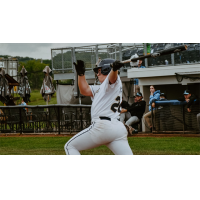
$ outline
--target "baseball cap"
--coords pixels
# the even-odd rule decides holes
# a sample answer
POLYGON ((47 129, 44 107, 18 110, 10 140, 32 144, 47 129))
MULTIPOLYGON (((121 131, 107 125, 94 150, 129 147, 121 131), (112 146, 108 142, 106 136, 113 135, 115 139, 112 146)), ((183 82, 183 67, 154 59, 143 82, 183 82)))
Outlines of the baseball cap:
POLYGON ((165 93, 161 93, 160 96, 164 96, 166 99, 166 94, 165 93))
POLYGON ((183 94, 185 95, 190 94, 190 90, 185 90, 183 94))
POLYGON ((143 96, 141 92, 137 92, 136 95, 137 96, 143 96))

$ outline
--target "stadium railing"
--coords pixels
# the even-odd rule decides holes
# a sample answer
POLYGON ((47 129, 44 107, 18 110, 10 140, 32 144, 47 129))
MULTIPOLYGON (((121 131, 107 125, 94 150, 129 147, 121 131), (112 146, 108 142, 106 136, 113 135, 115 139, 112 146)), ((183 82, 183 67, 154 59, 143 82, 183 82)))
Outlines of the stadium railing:
POLYGON ((62 132, 67 134, 76 133, 90 126, 91 122, 90 112, 91 106, 89 105, 52 105, 44 106, 0 106, 0 133, 21 133, 19 134, 26 133, 55 133, 59 134, 62 132))

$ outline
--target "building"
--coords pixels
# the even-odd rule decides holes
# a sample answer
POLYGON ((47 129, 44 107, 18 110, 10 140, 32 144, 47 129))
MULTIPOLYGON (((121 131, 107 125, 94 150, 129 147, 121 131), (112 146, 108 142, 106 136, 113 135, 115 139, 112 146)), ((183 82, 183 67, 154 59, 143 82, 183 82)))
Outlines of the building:
MULTIPOLYGON (((185 44, 190 46, 188 48, 185 52, 179 52, 169 55, 146 59, 142 63, 147 68, 143 69, 134 68, 127 64, 120 71, 120 75, 123 85, 123 94, 124 100, 128 100, 130 104, 134 102, 134 80, 135 78, 139 79, 140 91, 143 93, 145 101, 149 103, 149 94, 150 96, 149 87, 151 85, 156 85, 158 89, 167 94, 168 100, 176 99, 182 94, 185 89, 191 89, 192 92, 200 96, 200 69, 199 71, 200 63, 200 44, 196 43, 197 44, 185 44)), ((51 49, 53 73, 54 73, 54 80, 59 80, 72 79, 74 82, 74 86, 68 86, 72 92, 67 96, 74 94, 75 97, 79 97, 79 94, 77 84, 77 76, 73 64, 76 60, 81 59, 85 61, 86 65, 86 78, 89 84, 93 84, 97 81, 95 75, 92 69, 95 67, 95 64, 99 57, 103 59, 108 57, 120 60, 124 60, 129 59, 132 55, 136 53, 140 55, 147 54, 147 50, 146 45, 133 43, 132 44, 114 43, 108 44, 101 44, 79 47, 67 47, 56 49, 51 49)), ((184 43, 174 43, 172 44, 160 43, 158 44, 151 44, 151 53, 163 50, 167 48, 179 46, 184 43)), ((143 121, 142 126, 142 131, 148 131, 148 130, 143 121)), ((148 112, 148 105, 145 111, 148 112)), ((57 89, 59 89, 60 85, 57 85, 57 89)))

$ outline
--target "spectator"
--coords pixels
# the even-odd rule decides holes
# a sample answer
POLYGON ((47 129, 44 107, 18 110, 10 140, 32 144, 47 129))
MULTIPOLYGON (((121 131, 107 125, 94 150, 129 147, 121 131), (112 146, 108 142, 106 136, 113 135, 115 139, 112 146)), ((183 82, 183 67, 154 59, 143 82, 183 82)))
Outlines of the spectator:
MULTIPOLYGON (((27 105, 24 101, 23 98, 20 105, 24 106, 27 105)), ((24 107, 23 109, 26 111, 26 109, 24 107)))
MULTIPOLYGON (((192 110, 191 111, 191 106, 194 104, 199 104, 199 99, 197 99, 196 95, 193 94, 189 91, 191 90, 185 90, 183 94, 184 96, 179 98, 178 100, 181 101, 186 101, 187 103, 187 110, 189 114, 192 110)), ((200 113, 198 113, 197 116, 197 125, 200 132, 200 113)))
POLYGON ((181 101, 186 101, 187 103, 187 111, 190 112, 191 112, 191 106, 194 102, 194 101, 196 98, 197 97, 193 94, 191 94, 190 90, 185 90, 183 94, 184 96, 179 98, 178 100, 181 101))
MULTIPOLYGON (((166 97, 166 94, 164 93, 160 93, 160 99, 159 100, 155 99, 152 100, 152 107, 155 108, 155 101, 168 101, 166 97)), ((159 106, 158 109, 162 109, 163 107, 164 106, 159 106)))
POLYGON ((145 111, 146 103, 143 99, 143 97, 142 93, 138 92, 136 95, 135 100, 135 102, 130 106, 126 109, 122 109, 121 111, 122 119, 125 119, 125 115, 123 115, 127 112, 129 112, 131 116, 130 117, 126 122, 126 125, 130 126, 141 121, 141 119, 145 111))
MULTIPOLYGON (((151 85, 150 88, 150 93, 149 108, 149 112, 144 115, 144 118, 147 123, 149 127, 151 132, 152 132, 152 128, 151 115, 151 108, 153 101, 159 100, 160 98, 160 90, 157 90, 157 92, 155 86, 151 85)), ((155 113, 155 108, 153 108, 153 112, 155 113)))
MULTIPOLYGON (((134 79, 135 90, 135 94, 136 93, 140 92, 139 81, 138 79, 134 79)), ((142 60, 138 60, 137 64, 138 64, 136 68, 146 68, 146 67, 142 65, 143 60, 142 62, 142 60)))
MULTIPOLYGON (((122 123, 130 118, 131 116, 130 112, 126 111, 128 112, 124 112, 120 114, 120 120, 122 123)), ((122 101, 121 106, 122 109, 127 110, 129 106, 128 102, 124 100, 123 101, 123 97, 122 96, 122 101)))

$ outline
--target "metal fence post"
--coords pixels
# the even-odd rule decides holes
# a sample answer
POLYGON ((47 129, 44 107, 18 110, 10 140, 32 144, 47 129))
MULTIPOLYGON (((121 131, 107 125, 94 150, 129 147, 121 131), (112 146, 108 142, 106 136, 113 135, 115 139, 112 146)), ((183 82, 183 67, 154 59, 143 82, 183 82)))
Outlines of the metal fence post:
MULTIPOLYGON (((64 69, 64 65, 63 56, 63 49, 61 50, 62 58, 62 69, 64 69)), ((62 70, 62 73, 64 73, 64 70, 62 70)))
POLYGON ((83 130, 83 119, 82 116, 83 118, 82 113, 82 107, 80 107, 80 114, 81 126, 81 130, 83 130))
MULTIPOLYGON (((174 52, 172 55, 171 53, 171 60, 172 66, 175 66, 174 56, 174 52)), ((174 46, 173 42, 172 44, 171 42, 171 48, 175 47, 174 46)))
POLYGON ((183 118, 183 135, 185 131, 185 116, 184 105, 182 106, 183 118))
MULTIPOLYGON (((52 68, 52 72, 53 70, 53 60, 52 49, 51 50, 51 58, 52 68)), ((18 76, 17 75, 17 77, 18 77, 18 76)), ((18 79, 17 78, 17 80, 18 80, 18 79)))
POLYGON ((153 113, 153 109, 151 105, 151 116, 152 128, 152 134, 154 130, 154 119, 153 116, 154 118, 153 113))
POLYGON ((21 113, 21 108, 19 106, 19 122, 20 130, 20 134, 22 134, 22 126, 21 113))
MULTIPOLYGON (((78 77, 77 73, 75 69, 75 66, 73 66, 74 72, 74 96, 77 97, 79 96, 78 87, 78 77)), ((72 50, 73 54, 73 59, 72 63, 75 62, 76 62, 75 49, 73 46, 72 50)))
POLYGON ((58 134, 60 134, 60 107, 58 105, 58 134))
MULTIPOLYGON (((144 43, 144 55, 147 55, 147 45, 148 44, 144 43)), ((148 68, 148 58, 145 58, 145 67, 148 68)))
POLYGON ((98 60, 98 45, 96 45, 95 49, 96 59, 96 63, 98 60))
POLYGON ((119 60, 122 61, 122 43, 119 43, 119 60))

